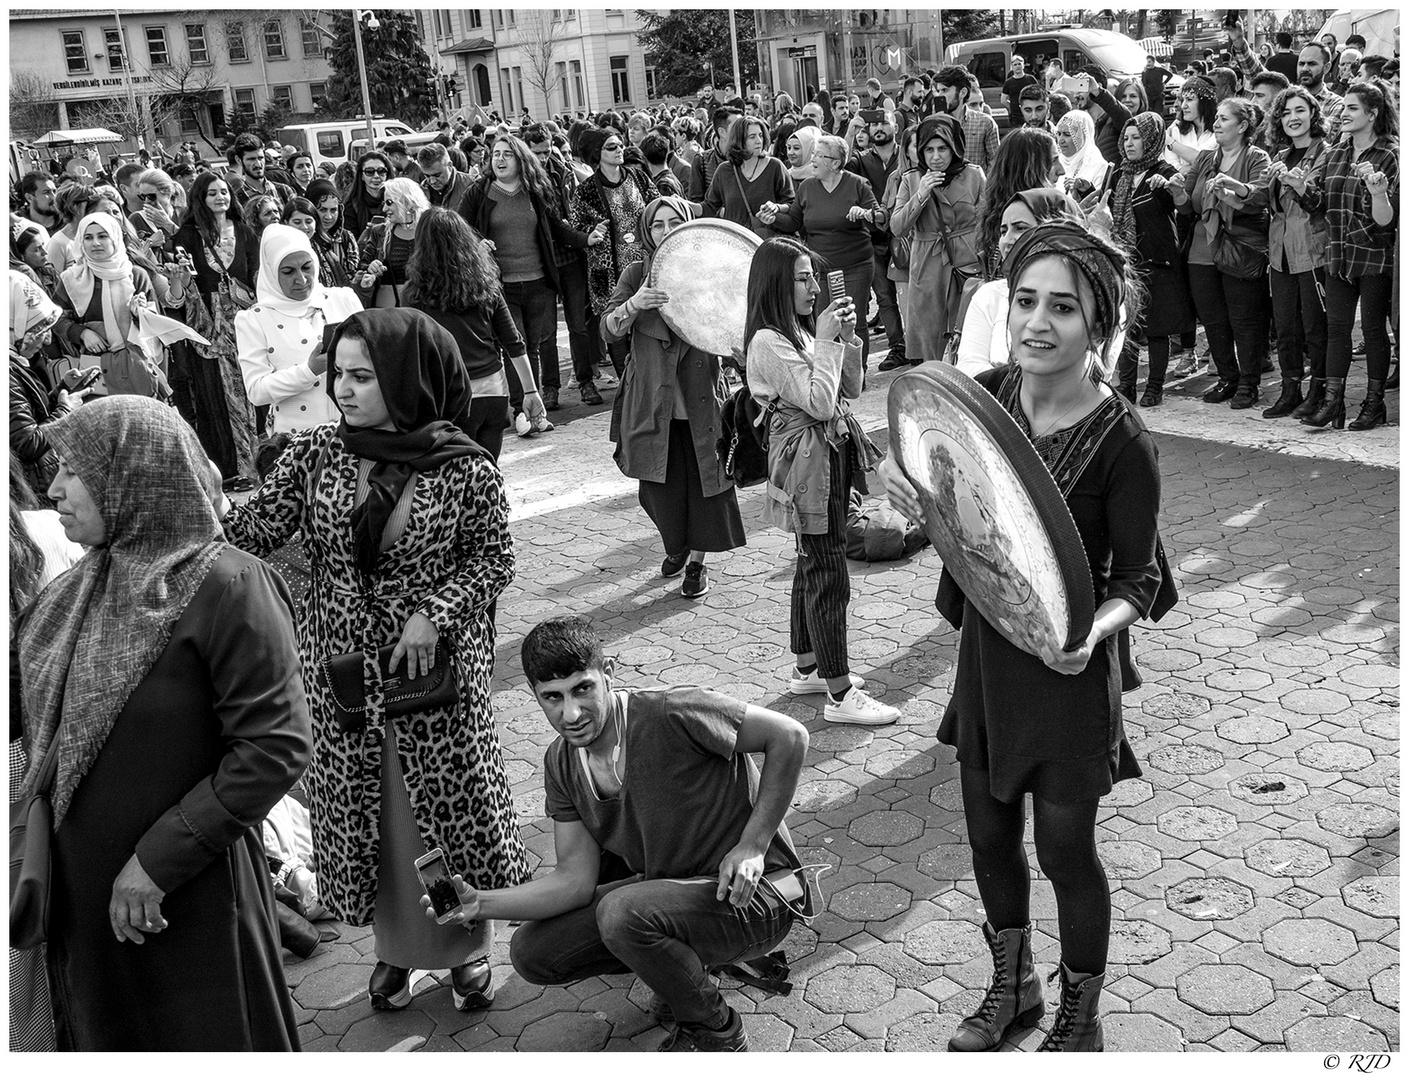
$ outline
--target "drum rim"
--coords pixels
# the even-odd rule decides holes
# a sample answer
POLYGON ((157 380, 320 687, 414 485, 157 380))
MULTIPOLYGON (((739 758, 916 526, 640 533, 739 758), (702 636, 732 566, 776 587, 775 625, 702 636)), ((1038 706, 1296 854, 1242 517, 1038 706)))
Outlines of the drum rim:
MULTIPOLYGON (((711 218, 707 219, 693 219, 683 223, 670 232, 660 243, 652 255, 646 283, 652 288, 659 287, 659 269, 663 254, 668 256, 672 248, 682 242, 681 237, 688 238, 690 230, 698 231, 705 230, 742 240, 751 251, 750 261, 762 242, 753 232, 725 219, 711 218)), ((681 325, 668 303, 659 309, 660 315, 670 329, 693 347, 708 352, 715 352, 709 343, 703 344, 693 338, 691 330, 681 325)))

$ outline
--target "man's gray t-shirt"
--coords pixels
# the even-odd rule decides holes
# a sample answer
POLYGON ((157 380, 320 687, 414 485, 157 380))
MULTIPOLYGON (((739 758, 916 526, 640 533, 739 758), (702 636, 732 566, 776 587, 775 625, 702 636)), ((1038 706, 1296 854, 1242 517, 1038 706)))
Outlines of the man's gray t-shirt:
MULTIPOLYGON (((617 798, 599 799, 576 751, 559 736, 545 752, 545 810, 556 821, 581 821, 601 848, 620 856, 632 871, 648 879, 717 876, 723 857, 740 842, 757 794, 759 771, 750 756, 734 752, 745 703, 695 686, 667 689, 629 692, 623 758, 623 789, 617 798)), ((785 824, 781 824, 765 855, 766 871, 800 866, 785 824)))

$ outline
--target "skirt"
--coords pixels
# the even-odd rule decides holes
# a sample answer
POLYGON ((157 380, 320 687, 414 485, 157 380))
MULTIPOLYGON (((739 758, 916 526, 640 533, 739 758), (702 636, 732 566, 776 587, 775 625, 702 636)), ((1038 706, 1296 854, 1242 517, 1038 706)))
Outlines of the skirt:
POLYGON ((669 436, 666 478, 664 482, 640 481, 639 494, 640 503, 657 527, 667 554, 672 555, 685 551, 722 552, 746 545, 746 535, 738 507, 736 491, 731 487, 713 496, 704 496, 689 420, 672 419, 669 436))

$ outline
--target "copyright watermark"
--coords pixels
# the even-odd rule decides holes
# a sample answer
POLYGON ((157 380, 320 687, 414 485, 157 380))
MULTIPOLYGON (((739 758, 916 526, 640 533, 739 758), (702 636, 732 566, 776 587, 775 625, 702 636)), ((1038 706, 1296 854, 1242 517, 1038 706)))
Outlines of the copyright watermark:
POLYGON ((1389 1054, 1352 1054, 1345 1058, 1340 1055, 1332 1053, 1325 1056, 1323 1060, 1323 1068, 1327 1070, 1336 1070, 1343 1066, 1349 1071, 1368 1074, 1389 1067, 1393 1056, 1389 1054))

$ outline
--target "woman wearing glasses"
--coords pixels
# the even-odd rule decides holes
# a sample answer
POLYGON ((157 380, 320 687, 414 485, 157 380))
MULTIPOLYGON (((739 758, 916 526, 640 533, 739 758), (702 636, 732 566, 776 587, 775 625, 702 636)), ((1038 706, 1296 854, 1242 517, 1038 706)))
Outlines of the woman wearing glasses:
POLYGON ((360 240, 366 229, 383 215, 383 189, 389 178, 393 175, 389 159, 379 151, 369 151, 358 160, 351 189, 346 197, 344 224, 351 233, 360 240))
POLYGON ((420 185, 406 178, 395 178, 383 186, 385 221, 370 227, 361 237, 359 273, 355 280, 355 288, 364 306, 383 308, 403 306, 402 292, 406 281, 406 267, 413 250, 416 224, 421 214, 430 208, 428 198, 420 185))

